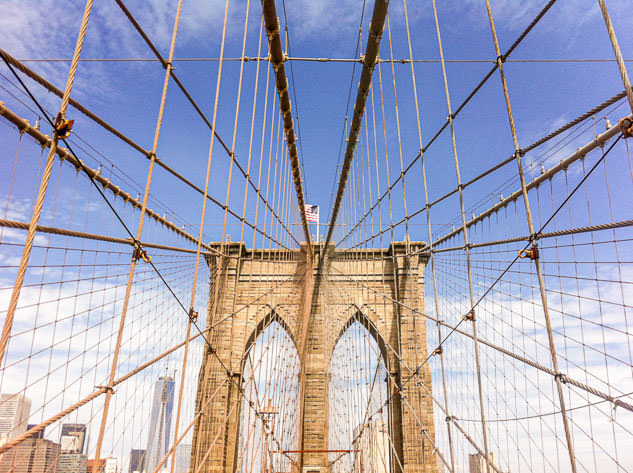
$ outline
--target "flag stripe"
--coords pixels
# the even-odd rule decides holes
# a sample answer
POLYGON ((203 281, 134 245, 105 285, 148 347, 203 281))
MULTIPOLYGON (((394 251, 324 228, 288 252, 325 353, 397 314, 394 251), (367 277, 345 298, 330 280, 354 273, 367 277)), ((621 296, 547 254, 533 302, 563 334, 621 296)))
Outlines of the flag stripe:
POLYGON ((319 206, 306 204, 305 207, 306 216, 306 220, 311 223, 318 223, 319 221, 319 206))

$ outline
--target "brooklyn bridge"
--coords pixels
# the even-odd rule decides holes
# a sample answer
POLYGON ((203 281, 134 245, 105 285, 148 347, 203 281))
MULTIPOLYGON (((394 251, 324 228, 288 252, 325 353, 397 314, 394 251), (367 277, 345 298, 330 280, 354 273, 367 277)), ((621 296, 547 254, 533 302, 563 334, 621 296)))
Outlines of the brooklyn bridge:
POLYGON ((633 11, 628 1, 503 0, 322 0, 23 1, 9 0, 0 7, 0 208, 0 473, 408 473, 633 472, 633 91, 627 70, 633 60, 633 11))

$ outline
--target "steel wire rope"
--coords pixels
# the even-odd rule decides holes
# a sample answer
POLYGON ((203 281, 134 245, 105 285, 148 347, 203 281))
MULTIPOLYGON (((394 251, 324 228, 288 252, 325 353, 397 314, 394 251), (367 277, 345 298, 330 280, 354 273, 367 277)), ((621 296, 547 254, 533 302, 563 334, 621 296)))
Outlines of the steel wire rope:
MULTIPOLYGON (((433 394, 429 392, 424 383, 419 383, 417 384, 422 385, 433 400, 447 415, 450 419, 450 420, 454 422, 455 421, 460 419, 456 417, 449 415, 447 410, 437 400, 433 395, 433 394)), ((386 347, 390 349, 399 359, 401 363, 403 363, 405 368, 410 372, 413 373, 410 367, 399 357, 397 352, 393 348, 390 344, 386 343, 386 347)), ((420 427, 424 428, 424 426, 419 419, 415 413, 412 407, 410 406, 406 397, 402 397, 404 401, 408 406, 414 416, 420 427)), ((394 386, 398 387, 395 381, 392 373, 387 373, 389 374, 388 378, 394 385, 394 386)), ((472 439, 468 439, 475 447, 475 448, 480 449, 477 445, 472 439)), ((367 320, 371 323, 376 331, 377 329, 371 320, 367 320)), ((379 360, 381 360, 380 355, 376 355, 379 356, 379 360)), ((363 434, 359 433, 359 437, 363 434)), ((599 402, 606 402, 606 400, 602 400, 604 401, 599 402)), ((540 453, 543 453, 542 449, 540 453)), ((621 395, 617 398, 622 397, 621 395)), ((464 433, 460 430, 462 434, 464 433)), ((374 351, 376 350, 372 348, 374 351)), ((350 309, 345 309, 348 310, 350 309)), ((622 395, 625 396, 627 395, 622 395)), ((537 417, 539 416, 534 416, 537 417)))
MULTIPOLYGON (((531 59, 508 59, 504 62, 511 63, 590 63, 617 62, 617 59, 605 58, 547 58, 531 59)), ((361 59, 355 58, 304 57, 298 57, 288 56, 285 61, 312 62, 319 62, 323 63, 332 62, 338 62, 361 63, 361 59)), ((153 58, 81 58, 78 62, 159 62, 161 61, 153 58)), ((431 64, 440 63, 440 59, 423 59, 397 58, 392 60, 395 64, 426 63, 431 64)), ((172 62, 217 62, 220 58, 210 57, 182 57, 172 59, 172 62)), ((445 63, 480 63, 493 64, 497 61, 488 59, 446 59, 445 63)), ((20 62, 70 62, 72 59, 64 58, 20 58, 20 62)), ((268 57, 252 57, 244 56, 238 57, 224 58, 224 61, 231 61, 235 62, 242 61, 246 62, 263 61, 267 61, 268 57)), ((388 63, 393 62, 389 59, 379 59, 378 62, 388 63)), ((633 62, 633 59, 623 59, 624 62, 633 62)))
MULTIPOLYGON (((508 49, 504 54, 500 56, 501 61, 504 62, 535 26, 545 14, 553 5, 558 0, 549 0, 549 1, 526 28, 522 32, 512 45, 508 49)), ((424 147, 419 150, 417 154, 409 164, 405 167, 403 171, 388 188, 390 190, 399 180, 404 178, 404 175, 422 155, 449 125, 449 121, 447 119, 444 123, 424 147)), ((498 60, 491 69, 452 114, 451 118, 454 120, 462 110, 492 76, 498 67, 498 60)), ((337 247, 344 241, 342 240, 337 243, 337 247)))
MULTIPOLYGON (((602 155, 566 198, 535 234, 533 241, 537 240, 538 236, 581 186, 604 159, 622 137, 622 135, 620 135, 602 155)), ((437 350, 441 348, 451 335, 457 331, 459 327, 466 319, 462 317, 457 324, 449 330, 449 332, 440 342, 432 354, 427 356, 425 360, 413 370, 413 374, 403 381, 400 386, 400 391, 418 374, 420 369, 428 362, 437 350)), ((518 254, 514 259, 500 275, 494 281, 471 308, 471 313, 479 305, 487 295, 508 271, 513 264, 519 259, 518 254)), ((555 373, 556 377, 562 376, 567 383, 571 380, 560 373, 555 373)), ((395 393, 388 398, 383 407, 387 405, 393 398, 395 393)), ((531 242, 524 247, 524 251, 530 247, 531 242)))
MULTIPOLYGON (((115 217, 132 240, 136 248, 145 253, 141 242, 135 238, 130 229, 99 187, 81 160, 78 159, 69 143, 64 139, 62 139, 72 156, 74 156, 84 172, 89 178, 91 182, 112 212, 115 217)), ((53 128, 55 128, 53 121, 16 72, 10 62, 5 58, 4 54, 0 51, 0 55, 8 67, 39 109, 44 117, 53 128)), ((156 274, 184 312, 189 318, 189 312, 185 307, 153 262, 149 258, 148 262, 156 274)), ((196 322, 194 325, 199 335, 203 337, 212 354, 214 354, 224 371, 229 375, 230 372, 221 359, 216 353, 208 339, 201 330, 196 322)), ((238 385, 238 390, 242 396, 244 394, 238 385)), ((103 393, 107 391, 104 387, 103 393)), ((81 405, 90 401, 88 400, 81 405)))
MULTIPOLYGON (((128 226, 101 189, 97 184, 92 176, 88 171, 83 162, 77 157, 72 148, 66 139, 62 140, 71 154, 77 161, 88 178, 112 212, 132 241, 135 247, 145 253, 142 244, 132 233, 128 226)), ((55 128, 53 121, 28 88, 17 74, 10 63, 6 59, 2 53, 0 53, 5 63, 9 68, 37 106, 41 112, 43 117, 48 121, 51 127, 55 128)), ((160 271, 155 266, 150 259, 148 262, 152 267, 156 273, 184 310, 186 310, 167 282, 161 275, 160 271)))
MULTIPOLYGON (((521 153, 524 154, 549 141, 559 135, 619 101, 625 97, 625 92, 621 92, 598 105, 550 133, 544 137, 529 145, 525 148, 521 148, 521 153)), ((462 190, 468 187, 497 170, 511 163, 516 159, 514 154, 513 154, 460 185, 462 190)), ((399 181, 401 178, 400 175, 374 203, 369 210, 344 237, 344 239, 337 243, 337 247, 371 214, 384 198, 387 194, 399 181)), ((424 211, 428 210, 442 201, 458 192, 459 188, 455 187, 429 203, 410 214, 409 219, 413 218, 424 211)), ((364 243, 372 240, 382 235, 390 229, 382 230, 378 233, 372 234, 364 243)), ((416 157, 404 170, 405 174, 409 171, 415 162, 416 157)), ((405 222, 404 218, 393 224, 395 228, 405 222)), ((542 161, 536 161, 529 166, 534 167, 542 161)), ((512 179, 508 179, 506 183, 515 182, 516 178, 512 179)), ((479 203, 490 199, 484 196, 479 203)), ((477 204, 473 204, 468 211, 472 211, 477 204)), ((351 248, 359 247, 359 244, 351 246, 351 248)), ((548 151, 554 148, 554 144, 548 151)))
MULTIPOLYGON (((299 109, 296 92, 296 83, 293 66, 291 61, 290 68, 292 83, 293 95, 296 112, 295 116, 297 123, 297 131, 301 161, 301 165, 302 175, 305 176, 304 164, 305 160, 304 155, 299 120, 299 109)), ((286 62, 292 54, 289 33, 288 29, 289 25, 287 15, 285 0, 282 0, 282 5, 284 17, 286 36, 286 43, 288 54, 285 58, 286 62)), ((308 197, 307 186, 304 183, 304 191, 307 201, 308 197)))
MULTIPOLYGON (((39 223, 47 190, 49 184, 59 136, 56 132, 53 139, 52 146, 49 151, 40 181, 31 214, 31 218, 24 248, 20 260, 20 264, 11 296, 0 340, 0 364, 4 359, 14 321, 14 317, 21 291, 21 285, 24 281, 31 253, 31 249, 35 239, 35 226, 39 223)), ((76 75, 78 65, 77 61, 81 54, 92 8, 92 0, 87 0, 85 5, 73 54, 73 60, 67 76, 66 83, 59 111, 60 119, 64 114, 67 108, 76 75)), ((6 59, 2 53, 2 57, 6 63, 6 59)))
MULTIPOLYGON (((356 63, 362 61, 362 59, 357 60, 355 59, 350 79, 350 83, 348 89, 347 100, 345 110, 345 119, 342 128, 337 161, 337 165, 332 185, 330 201, 328 208, 328 216, 327 220, 330 221, 332 202, 334 198, 334 192, 336 188, 336 178, 340 164, 341 155, 345 138, 345 134, 349 113, 349 109, 356 67, 356 63)), ((364 17, 364 13, 366 4, 366 0, 363 0, 360 19, 356 44, 354 56, 358 56, 361 43, 362 28, 362 24, 364 17)))
MULTIPOLYGON (((95 153, 113 167, 117 169, 122 175, 122 180, 128 180, 132 187, 136 187, 137 192, 138 191, 142 190, 142 185, 129 175, 124 170, 117 166, 115 162, 108 158, 95 148, 77 133, 73 132, 73 136, 83 143, 95 153)), ((152 196, 151 199, 159 205, 164 211, 168 212, 177 218, 181 217, 175 213, 175 211, 162 202, 159 198, 152 196)), ((33 109, 3 86, 0 85, 1 88, 30 111, 35 114, 39 113, 33 109)), ((19 88, 13 81, 0 72, 0 77, 4 78, 8 83, 12 85, 28 98, 28 94, 19 88)), ((101 167, 103 163, 78 143, 77 148, 83 151, 87 155, 94 159, 101 167)), ((185 221, 181 219, 181 223, 184 225, 190 225, 185 221)), ((74 140, 70 139, 71 143, 74 140)))
MULTIPOLYGON (((170 66, 169 74, 202 119, 209 129, 213 130, 213 134, 225 151, 227 155, 233 160, 243 176, 250 184, 256 192, 257 190, 251 180, 249 175, 243 168, 237 159, 235 155, 217 132, 216 128, 206 117, 195 101, 191 96, 183 84, 173 71, 171 67, 171 62, 164 59, 156 47, 149 38, 138 22, 124 4, 122 0, 114 0, 125 15, 129 20, 148 46, 156 56, 164 69, 170 66)), ((275 213, 268 202, 265 202, 285 230, 290 234, 290 231, 275 213)), ((295 243, 299 244, 299 242, 295 240, 295 243)))
MULTIPOLYGON (((97 123, 102 127, 144 155, 146 158, 151 159, 151 153, 137 144, 80 104, 71 98, 69 103, 76 109, 97 123)), ((0 54, 15 67, 19 70, 54 94, 62 97, 62 92, 54 86, 44 79, 13 58, 0 48, 0 54)), ((155 162, 163 169, 200 194, 204 194, 201 189, 188 179, 156 157, 155 162)), ((219 201, 210 195, 206 198, 224 210, 224 206, 219 201)), ((259 234, 263 232, 250 222, 245 221, 246 224, 259 234)), ((229 213, 234 217, 239 220, 239 215, 233 210, 229 209, 229 213)), ((33 136, 33 132, 29 128, 28 132, 33 136)), ((271 205, 267 202, 267 209, 271 205)), ((250 186, 255 189, 254 185, 250 186)), ((265 233, 263 236, 268 237, 265 233)), ((0 109, 2 105, 0 102, 0 109)))

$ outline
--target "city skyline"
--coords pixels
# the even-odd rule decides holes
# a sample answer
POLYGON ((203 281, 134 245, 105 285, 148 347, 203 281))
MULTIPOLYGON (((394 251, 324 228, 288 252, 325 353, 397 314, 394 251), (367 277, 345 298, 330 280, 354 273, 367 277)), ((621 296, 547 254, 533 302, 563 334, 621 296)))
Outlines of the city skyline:
MULTIPOLYGON (((49 428, 48 438, 45 438, 46 429, 41 430, 18 445, 16 449, 0 458, 0 473, 44 473, 54 467, 55 473, 91 473, 96 458, 90 458, 90 423, 57 423, 59 430, 49 428)), ((125 470, 125 464, 129 461, 130 473, 145 473, 153 471, 170 447, 175 385, 174 377, 169 376, 159 376, 153 383, 153 393, 150 416, 146 421, 148 428, 146 442, 147 449, 132 449, 129 453, 129 457, 101 456, 98 471, 105 473, 115 473, 125 470)), ((1 393, 0 398, 0 440, 6 442, 24 433, 38 424, 28 424, 31 413, 32 400, 19 393, 1 393)), ((176 464, 182 466, 179 471, 188 468, 191 444, 180 444, 175 455, 176 464)), ((163 465, 163 469, 168 469, 169 461, 163 465)))

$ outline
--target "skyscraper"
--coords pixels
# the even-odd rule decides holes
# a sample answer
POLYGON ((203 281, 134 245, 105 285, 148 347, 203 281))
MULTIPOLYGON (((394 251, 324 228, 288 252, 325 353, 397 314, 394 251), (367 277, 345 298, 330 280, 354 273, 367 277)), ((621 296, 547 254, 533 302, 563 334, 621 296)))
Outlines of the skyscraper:
POLYGON ((27 431, 28 418, 30 414, 31 402, 29 399, 20 394, 0 394, 0 440, 4 439, 4 441, 10 440, 27 431))
POLYGON ((61 453, 57 461, 57 473, 82 473, 86 472, 87 459, 87 455, 83 454, 75 453, 61 453))
POLYGON ((386 421, 380 420, 372 420, 355 428, 353 433, 355 440, 353 444, 354 450, 359 450, 354 457, 353 472, 359 472, 388 473, 390 470, 389 430, 386 421))
POLYGON ((143 473, 145 466, 145 457, 146 451, 143 449, 132 449, 130 455, 130 460, 129 473, 143 473))
POLYGON ((59 456, 59 445, 46 439, 36 438, 31 437, 23 441, 14 448, 9 450, 3 454, 0 460, 0 473, 56 473, 57 469, 57 460, 59 456))
POLYGON ((87 456, 83 454, 86 434, 86 424, 74 424, 64 423, 62 427, 60 439, 60 449, 61 453, 57 463, 57 473, 78 473, 86 471, 87 456))
MULTIPOLYGON (((478 453, 474 454, 469 454, 469 473, 485 473, 487 470, 487 463, 484 456, 481 454, 478 453)), ((491 464, 497 466, 495 452, 488 452, 488 459, 491 464)), ((494 471, 491 468, 490 471, 494 471)))
POLYGON ((175 470, 176 473, 185 473, 189 470, 190 464, 192 444, 184 444, 182 443, 177 446, 175 460, 176 461, 175 470))
MULTIPOLYGON (((151 413, 150 426, 148 434, 148 445, 146 450, 145 465, 145 473, 152 473, 167 452, 170 442, 170 435, 171 421, 173 408, 175 383, 173 378, 168 376, 161 376, 155 384, 151 413)), ((168 461, 161 467, 162 471, 167 469, 168 461)))
POLYGON ((86 424, 70 424, 66 423, 62 425, 60 441, 62 453, 75 454, 82 454, 84 450, 86 431, 86 424))

